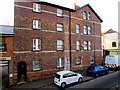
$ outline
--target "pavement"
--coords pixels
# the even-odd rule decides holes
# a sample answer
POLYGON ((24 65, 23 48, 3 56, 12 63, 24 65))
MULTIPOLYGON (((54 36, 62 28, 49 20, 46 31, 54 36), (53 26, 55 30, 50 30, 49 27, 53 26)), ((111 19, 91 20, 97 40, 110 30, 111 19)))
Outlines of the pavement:
MULTIPOLYGON (((15 85, 17 86, 12 86, 8 88, 2 89, 3 90, 12 90, 21 89, 19 90, 24 89, 31 89, 31 90, 43 87, 48 85, 53 84, 53 78, 54 77, 50 78, 39 80, 28 82, 15 85)), ((83 78, 84 83, 85 82, 90 80, 94 78, 95 77, 85 76, 85 71, 80 71, 82 72, 77 72, 81 74, 82 74, 83 78)))

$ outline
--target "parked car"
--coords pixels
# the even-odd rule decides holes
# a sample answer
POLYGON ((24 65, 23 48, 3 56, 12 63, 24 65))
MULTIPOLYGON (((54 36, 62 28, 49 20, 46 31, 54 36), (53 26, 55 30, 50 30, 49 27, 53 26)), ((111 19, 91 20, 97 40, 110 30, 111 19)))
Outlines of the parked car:
POLYGON ((109 69, 103 66, 99 65, 92 65, 88 67, 87 71, 87 75, 89 75, 97 77, 100 75, 108 74, 109 73, 109 69))
POLYGON ((58 72, 57 72, 54 78, 54 83, 59 86, 63 88, 67 87, 66 86, 66 85, 76 82, 82 82, 83 80, 83 78, 81 74, 70 71, 66 70, 58 72))

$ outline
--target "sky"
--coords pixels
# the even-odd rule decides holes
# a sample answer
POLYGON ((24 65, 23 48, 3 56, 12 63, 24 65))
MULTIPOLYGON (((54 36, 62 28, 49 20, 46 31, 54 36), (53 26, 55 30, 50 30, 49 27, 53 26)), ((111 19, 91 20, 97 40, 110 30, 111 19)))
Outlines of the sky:
MULTIPOLYGON (((106 31, 110 29, 112 29, 118 31, 118 3, 120 0, 41 0, 44 1, 49 2, 55 4, 66 7, 74 9, 74 3, 75 3, 81 7, 84 6, 84 5, 89 3, 91 6, 95 11, 101 18, 103 21, 101 25, 101 28, 102 32, 106 31)), ((14 24, 14 0, 0 0, 0 25, 8 25, 13 26, 14 24)))

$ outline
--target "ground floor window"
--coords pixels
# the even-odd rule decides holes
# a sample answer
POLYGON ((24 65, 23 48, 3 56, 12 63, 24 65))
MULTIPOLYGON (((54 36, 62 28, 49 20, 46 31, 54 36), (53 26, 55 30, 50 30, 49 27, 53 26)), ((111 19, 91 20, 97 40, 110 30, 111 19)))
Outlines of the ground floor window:
POLYGON ((76 62, 77 66, 79 64, 81 64, 81 58, 79 57, 76 58, 76 62))
POLYGON ((41 68, 40 64, 40 60, 33 60, 33 70, 40 70, 41 69, 40 66, 41 68))
POLYGON ((58 58, 57 61, 57 66, 58 68, 63 67, 64 67, 64 58, 58 58))
POLYGON ((90 64, 94 64, 94 59, 95 57, 94 56, 90 56, 90 64))

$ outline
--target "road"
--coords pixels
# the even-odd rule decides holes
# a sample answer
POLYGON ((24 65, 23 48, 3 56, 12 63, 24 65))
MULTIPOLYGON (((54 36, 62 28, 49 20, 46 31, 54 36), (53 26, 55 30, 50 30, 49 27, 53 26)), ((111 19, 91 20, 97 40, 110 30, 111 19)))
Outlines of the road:
MULTIPOLYGON (((119 79, 120 75, 120 71, 116 71, 118 72, 111 73, 107 75, 101 76, 97 78, 92 78, 88 76, 86 76, 87 80, 83 80, 85 81, 82 83, 77 83, 69 85, 66 89, 65 87, 65 90, 70 90, 80 88, 78 89, 82 88, 80 89, 86 89, 84 90, 89 89, 87 90, 92 89, 98 89, 96 90, 101 89, 99 90, 103 89, 108 90, 106 89, 110 90, 108 89, 115 86, 119 83, 120 83, 120 77, 119 79)), ((50 88, 54 90, 58 90, 61 88, 53 84, 50 85, 46 86, 36 89, 34 90, 38 90, 41 89, 50 88)))

